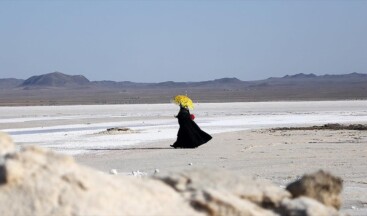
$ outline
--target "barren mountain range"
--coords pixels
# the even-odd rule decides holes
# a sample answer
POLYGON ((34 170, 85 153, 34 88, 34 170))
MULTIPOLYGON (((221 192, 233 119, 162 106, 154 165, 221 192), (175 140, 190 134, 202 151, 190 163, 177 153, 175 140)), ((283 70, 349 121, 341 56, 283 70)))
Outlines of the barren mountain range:
POLYGON ((253 101, 298 100, 337 100, 360 99, 367 99, 367 74, 355 73, 340 75, 324 75, 318 76, 314 74, 303 74, 289 75, 278 78, 274 77, 262 80, 254 81, 242 81, 236 78, 225 78, 207 81, 197 82, 175 82, 171 81, 156 83, 138 83, 126 81, 121 82, 111 81, 91 81, 81 75, 73 76, 57 72, 37 76, 33 76, 25 80, 9 78, 7 79, 0 79, 0 106, 15 105, 57 105, 80 104, 115 104, 138 103, 168 103, 175 94, 187 94, 197 102, 230 102, 253 101))

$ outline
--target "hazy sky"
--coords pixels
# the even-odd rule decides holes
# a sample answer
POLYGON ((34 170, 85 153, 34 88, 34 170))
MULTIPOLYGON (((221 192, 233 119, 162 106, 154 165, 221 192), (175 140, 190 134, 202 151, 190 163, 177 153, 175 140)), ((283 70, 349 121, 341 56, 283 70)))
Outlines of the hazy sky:
POLYGON ((253 80, 296 73, 337 74, 356 72, 367 73, 367 1, 290 1, 211 1, 207 0, 189 1, 117 1, 110 0, 78 1, 66 0, 32 1, 0 0, 0 77, 28 78, 29 76, 58 71, 68 74, 81 74, 92 80, 104 80, 154 82, 167 81, 196 81, 227 77, 236 77, 243 80, 253 80))

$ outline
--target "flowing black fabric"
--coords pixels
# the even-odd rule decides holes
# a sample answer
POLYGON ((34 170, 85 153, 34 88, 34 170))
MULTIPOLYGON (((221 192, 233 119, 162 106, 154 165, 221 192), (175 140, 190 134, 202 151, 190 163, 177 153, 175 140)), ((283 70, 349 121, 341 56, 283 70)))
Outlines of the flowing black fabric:
POLYGON ((172 147, 177 148, 195 148, 207 142, 213 138, 208 134, 200 129, 198 125, 191 119, 189 110, 182 107, 181 107, 179 112, 177 116, 180 127, 177 136, 177 140, 172 146, 172 147))

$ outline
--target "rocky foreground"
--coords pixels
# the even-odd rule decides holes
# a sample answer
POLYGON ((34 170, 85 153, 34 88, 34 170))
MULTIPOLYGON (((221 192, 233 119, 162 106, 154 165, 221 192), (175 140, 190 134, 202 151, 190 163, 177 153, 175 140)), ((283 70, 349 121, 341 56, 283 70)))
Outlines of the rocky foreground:
POLYGON ((37 215, 141 215, 199 215, 228 216, 235 215, 254 216, 258 215, 313 216, 343 215, 338 212, 341 203, 342 180, 322 171, 304 176, 284 189, 267 181, 255 179, 220 170, 211 170, 195 169, 163 176, 154 176, 139 178, 128 176, 118 176, 106 174, 77 164, 72 157, 61 155, 48 150, 37 147, 28 147, 16 152, 10 137, 5 134, 0 134, 0 215, 37 215))

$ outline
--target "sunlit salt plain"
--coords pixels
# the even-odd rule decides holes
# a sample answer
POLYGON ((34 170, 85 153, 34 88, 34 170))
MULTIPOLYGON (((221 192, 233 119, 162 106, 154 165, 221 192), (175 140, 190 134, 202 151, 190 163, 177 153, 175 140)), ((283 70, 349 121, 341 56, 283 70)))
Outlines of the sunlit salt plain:
MULTIPOLYGON (((175 140, 178 128, 178 123, 174 116, 178 111, 178 107, 173 104, 141 104, 137 105, 94 105, 72 106, 45 106, 23 107, 0 107, 0 130, 9 133, 19 146, 36 144, 69 154, 101 153, 105 150, 123 149, 168 139, 175 140), (114 135, 99 133, 113 127, 123 127, 131 129, 135 133, 125 133, 114 135)), ((367 123, 367 101, 321 101, 319 102, 262 102, 240 103, 197 103, 193 112, 196 116, 195 120, 202 129, 211 134, 234 131, 285 126, 318 125, 329 123, 367 123)))

